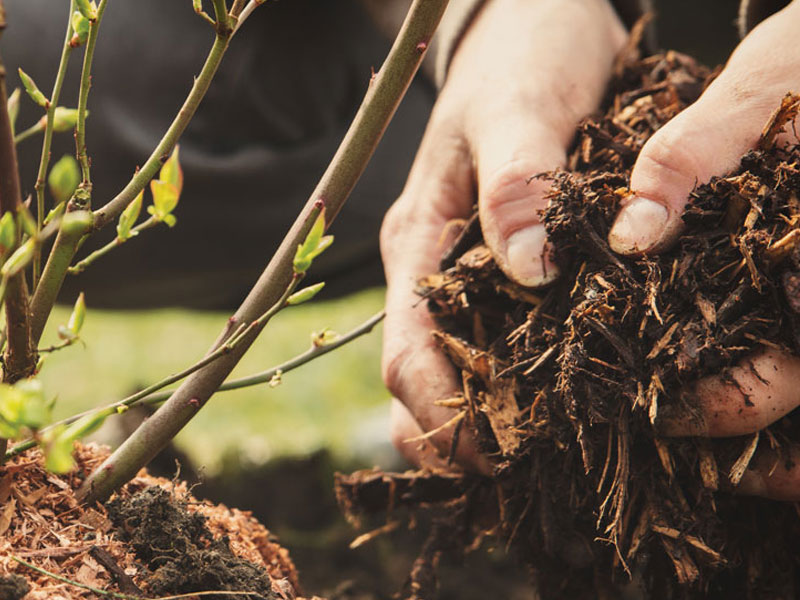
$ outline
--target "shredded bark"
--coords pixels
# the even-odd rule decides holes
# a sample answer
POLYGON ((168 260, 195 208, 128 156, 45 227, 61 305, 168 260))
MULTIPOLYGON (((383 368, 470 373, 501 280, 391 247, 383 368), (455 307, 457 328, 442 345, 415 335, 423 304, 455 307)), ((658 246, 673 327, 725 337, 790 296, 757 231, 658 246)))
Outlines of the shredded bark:
MULTIPOLYGON (((630 169, 647 138, 699 96, 710 74, 687 55, 670 53, 628 62, 609 88, 604 111, 579 125, 566 170, 540 175, 552 182, 548 206, 542 215, 562 276, 546 290, 524 290, 506 278, 473 230, 449 251, 441 271, 420 281, 420 290, 440 328, 434 337, 462 375, 464 406, 461 427, 471 431, 495 467, 492 479, 447 481, 465 509, 436 518, 437 539, 448 539, 441 531, 471 532, 462 552, 486 536, 512 548, 532 570, 536 588, 543 598, 601 598, 610 589, 632 589, 645 598, 794 598, 800 594, 800 523, 794 505, 732 494, 762 441, 788 460, 788 449, 799 433, 800 420, 793 412, 759 434, 720 440, 661 437, 658 426, 665 415, 698 414, 696 399, 682 391, 692 382, 708 374, 721 373, 763 345, 797 354, 800 349, 796 290, 800 289, 800 146, 777 135, 786 128, 791 133, 800 98, 788 94, 766 126, 758 148, 745 154, 737 171, 696 186, 683 216, 686 228, 672 249, 655 257, 627 258, 614 254, 605 239, 628 189, 630 169)), ((375 509, 375 494, 365 492, 379 481, 386 491, 384 508, 403 502, 399 488, 424 490, 433 475, 367 473, 339 477, 341 505, 351 513, 375 509)), ((417 497, 412 512, 429 510, 443 501, 433 495, 417 497)), ((421 556, 431 568, 439 557, 431 541, 421 556)), ((750 400, 743 389, 743 408, 750 400)))
MULTIPOLYGON (((85 477, 108 456, 107 449, 92 445, 76 445, 76 469, 61 477, 44 469, 39 451, 33 450, 16 457, 0 467, 0 598, 35 600, 69 600, 96 598, 95 594, 33 571, 13 560, 16 556, 43 569, 74 581, 109 591, 154 598, 169 589, 175 591, 229 590, 256 591, 263 597, 293 600, 299 590, 298 574, 287 551, 275 542, 272 535, 247 512, 196 500, 183 483, 152 477, 143 470, 116 497, 117 505, 131 504, 133 498, 155 498, 154 505, 161 511, 157 529, 169 533, 174 544, 185 542, 182 553, 176 545, 171 546, 176 561, 186 561, 188 556, 220 559, 193 566, 181 562, 186 570, 173 578, 171 587, 165 571, 158 572, 136 545, 125 538, 142 539, 129 514, 120 527, 116 527, 104 505, 81 506, 73 495, 85 477), (261 587, 245 587, 244 582, 249 578, 261 587), (177 584, 187 580, 196 587, 188 589, 177 584), (238 573, 246 576, 233 581, 224 579, 238 573)), ((149 540, 165 549, 162 559, 168 554, 164 536, 157 537, 151 528, 149 540)), ((155 526, 153 509, 145 511, 146 501, 135 505, 151 519, 141 519, 155 526)))

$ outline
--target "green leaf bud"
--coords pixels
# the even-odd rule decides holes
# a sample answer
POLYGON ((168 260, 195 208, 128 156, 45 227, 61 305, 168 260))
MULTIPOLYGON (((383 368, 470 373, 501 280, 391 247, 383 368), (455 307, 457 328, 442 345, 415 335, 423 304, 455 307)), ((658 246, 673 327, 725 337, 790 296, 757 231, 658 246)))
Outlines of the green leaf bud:
POLYGON ((163 165, 159 174, 159 179, 164 182, 171 184, 176 188, 178 196, 181 194, 183 185, 183 173, 179 163, 179 146, 176 145, 168 160, 163 165))
POLYGON ((124 241, 136 234, 131 231, 139 217, 142 206, 144 194, 143 189, 125 209, 120 216, 117 226, 117 234, 119 239, 124 241))
POLYGON ((95 21, 97 18, 97 8, 94 2, 90 0, 76 0, 76 5, 83 17, 90 21, 95 21))
POLYGON ((20 106, 20 100, 21 92, 20 88, 16 88, 8 98, 7 103, 7 110, 11 124, 12 130, 15 128, 20 106))
POLYGON ((40 106, 46 109, 49 107, 49 101, 39 89, 34 80, 21 69, 18 69, 20 78, 27 93, 34 102, 40 106))
POLYGON ((16 243, 16 227, 15 220, 11 212, 6 212, 0 219, 0 255, 6 254, 16 243))
POLYGON ((64 155, 53 165, 48 176, 48 185, 51 193, 57 203, 65 202, 70 199, 77 188, 81 180, 80 168, 75 158, 71 155, 64 155))
POLYGON ((0 269, 0 275, 5 279, 12 277, 18 273, 28 265, 34 256, 36 245, 35 240, 31 238, 23 244, 7 259, 0 269))
POLYGON ((64 214, 66 207, 66 201, 62 201, 49 211, 45 218, 43 222, 44 226, 48 224, 54 220, 60 218, 64 214))
MULTIPOLYGON (((55 109, 53 127, 55 132, 64 132, 73 130, 78 123, 79 110, 60 106, 55 109)), ((86 116, 88 117, 90 111, 86 111, 86 116)))
POLYGON ((299 244, 293 262, 294 271, 299 274, 306 272, 311 265, 313 259, 324 251, 330 244, 333 240, 332 236, 323 237, 325 229, 325 208, 323 207, 302 244, 299 244))
POLYGON ((316 296, 323 288, 325 284, 323 281, 307 287, 300 290, 289 296, 286 302, 287 305, 298 305, 307 302, 316 296))
POLYGON ((35 236, 38 233, 36 221, 28 208, 28 203, 26 202, 18 208, 17 214, 18 220, 17 224, 23 233, 31 237, 35 236))
POLYGON ((90 26, 89 20, 83 16, 77 9, 72 16, 72 26, 74 34, 69 43, 72 48, 79 47, 87 42, 90 26))
POLYGON ((85 296, 83 292, 80 292, 68 321, 67 326, 68 330, 76 336, 79 334, 84 323, 86 311, 85 296))
POLYGON ((159 220, 164 221, 167 216, 171 214, 178 204, 179 196, 179 189, 172 183, 160 180, 152 180, 150 183, 151 190, 153 197, 153 207, 148 207, 148 211, 159 220))
POLYGON ((312 333, 311 340, 313 347, 317 348, 326 346, 329 344, 334 342, 340 338, 340 334, 328 328, 321 331, 312 333))

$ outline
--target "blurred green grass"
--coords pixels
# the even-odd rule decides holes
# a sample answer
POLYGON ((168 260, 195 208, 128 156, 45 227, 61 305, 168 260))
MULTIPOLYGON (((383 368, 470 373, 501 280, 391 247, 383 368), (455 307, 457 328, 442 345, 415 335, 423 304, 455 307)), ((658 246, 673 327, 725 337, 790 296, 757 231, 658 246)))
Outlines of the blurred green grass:
MULTIPOLYGON (((256 464, 280 456, 306 454, 325 447, 341 460, 349 460, 372 441, 389 438, 382 426, 388 413, 388 395, 380 379, 380 325, 369 334, 283 376, 281 384, 271 389, 267 384, 217 394, 176 439, 176 443, 209 473, 218 471, 227 453, 256 464)), ((136 311, 104 311, 91 309, 91 299, 87 297, 88 311, 82 334, 85 346, 78 344, 47 356, 40 376, 48 394, 57 396, 56 419, 119 399, 199 360, 214 340, 230 315, 223 313, 178 310, 136 311)), ((239 377, 267 369, 309 348, 311 333, 327 327, 343 334, 380 310, 383 304, 383 289, 373 289, 335 300, 317 301, 282 311, 274 318, 231 376, 239 377)), ((43 338, 43 346, 56 342, 56 326, 66 323, 71 309, 58 307, 43 338)))

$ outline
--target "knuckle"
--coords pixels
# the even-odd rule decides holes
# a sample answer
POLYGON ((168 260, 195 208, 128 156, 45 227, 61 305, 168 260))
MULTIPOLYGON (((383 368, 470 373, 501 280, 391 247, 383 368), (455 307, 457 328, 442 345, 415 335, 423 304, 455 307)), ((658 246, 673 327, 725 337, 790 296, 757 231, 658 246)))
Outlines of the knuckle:
POLYGON ((404 383, 411 374, 409 366, 412 360, 414 351, 410 345, 404 344, 401 346, 396 346, 385 349, 382 360, 382 377, 385 385, 391 394, 396 397, 401 399, 405 398, 403 392, 405 387, 404 383))

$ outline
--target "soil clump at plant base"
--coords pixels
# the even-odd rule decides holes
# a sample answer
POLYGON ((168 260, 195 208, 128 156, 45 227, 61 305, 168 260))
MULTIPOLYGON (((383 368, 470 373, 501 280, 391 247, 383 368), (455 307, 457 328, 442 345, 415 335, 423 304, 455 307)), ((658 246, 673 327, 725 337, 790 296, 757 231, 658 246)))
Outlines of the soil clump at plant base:
POLYGON ((298 574, 287 552, 273 540, 271 534, 246 512, 196 500, 183 483, 152 477, 143 470, 116 495, 108 505, 81 506, 73 496, 85 477, 107 457, 108 450, 91 445, 76 445, 76 468, 64 477, 45 471, 39 450, 33 450, 14 458, 0 468, 0 598, 35 600, 69 600, 98 597, 94 593, 36 571, 16 561, 15 557, 60 577, 106 591, 149 598, 187 592, 222 591, 213 598, 242 598, 278 600, 294 599, 299 590, 298 574), (249 591, 252 595, 230 595, 223 591, 249 591), (25 585, 30 589, 20 597, 25 585))
POLYGON ((337 478, 339 501, 351 516, 389 509, 394 520, 404 506, 415 521, 422 512, 433 516, 431 534, 409 578, 405 598, 435 598, 435 567, 442 554, 466 552, 488 539, 511 548, 532 573, 532 585, 541 598, 795 598, 800 596, 800 520, 794 504, 736 495, 735 489, 753 459, 763 466, 792 466, 800 419, 793 412, 756 434, 723 439, 662 437, 658 425, 667 416, 700 414, 690 384, 707 375, 722 373, 734 401, 748 408, 748 389, 737 389, 728 370, 738 363, 756 370, 747 358, 761 348, 800 354, 800 250, 800 149, 793 127, 800 99, 789 94, 766 125, 757 148, 746 154, 735 172, 696 186, 683 217, 685 228, 676 245, 660 255, 629 259, 613 253, 606 242, 608 231, 629 189, 629 172, 647 138, 697 98, 714 75, 686 55, 670 52, 640 60, 622 57, 604 103, 604 112, 585 120, 578 129, 565 171, 539 175, 553 182, 543 217, 561 277, 545 291, 520 288, 500 271, 483 241, 477 216, 468 221, 442 260, 441 272, 424 278, 419 289, 441 329, 433 334, 464 382, 462 393, 446 403, 460 410, 451 424, 454 448, 462 431, 469 430, 494 465, 493 478, 425 472, 396 474, 368 471, 337 478))

